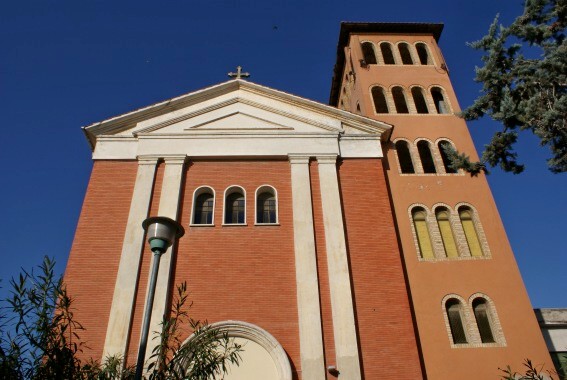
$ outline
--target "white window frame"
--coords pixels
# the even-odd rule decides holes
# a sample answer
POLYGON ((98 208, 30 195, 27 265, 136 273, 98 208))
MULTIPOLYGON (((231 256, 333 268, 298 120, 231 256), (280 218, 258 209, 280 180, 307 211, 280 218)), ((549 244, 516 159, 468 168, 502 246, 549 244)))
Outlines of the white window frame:
POLYGON ((279 225, 279 204, 277 190, 272 185, 265 184, 258 187, 255 192, 254 216, 255 225, 279 225), (261 223, 257 221, 258 212, 257 208, 258 204, 258 195, 261 193, 266 192, 266 190, 270 190, 275 198, 276 206, 276 219, 275 223, 261 223))

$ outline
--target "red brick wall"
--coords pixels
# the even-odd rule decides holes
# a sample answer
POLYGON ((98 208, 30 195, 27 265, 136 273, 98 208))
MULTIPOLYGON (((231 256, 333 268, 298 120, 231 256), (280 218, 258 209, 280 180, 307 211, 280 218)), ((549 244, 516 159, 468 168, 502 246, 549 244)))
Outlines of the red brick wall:
MULTIPOLYGON (((181 193, 179 220, 186 229, 186 234, 179 242, 174 264, 173 286, 187 280, 193 306, 190 313, 193 318, 213 322, 234 319, 256 324, 273 334, 288 353, 296 379, 301 378, 293 234, 290 164, 283 161, 197 161, 188 165, 181 193), (278 191, 279 226, 254 226, 254 197, 256 188, 265 184, 273 185, 278 191), (211 186, 216 192, 215 227, 189 227, 193 192, 201 185, 211 186), (247 226, 222 226, 223 192, 230 185, 239 185, 246 190, 247 226)), ((350 159, 339 165, 339 175, 352 277, 360 346, 363 353, 363 368, 366 379, 385 378, 421 378, 421 373, 405 284, 382 166, 379 159, 350 159)), ((137 162, 97 161, 94 166, 65 276, 71 295, 75 298, 76 318, 87 328, 80 336, 92 349, 85 350, 84 356, 97 359, 101 357, 121 248, 126 223, 137 169, 137 162)), ((317 162, 312 162, 311 169, 312 192, 326 365, 335 365, 334 341, 317 162)), ((147 245, 143 256, 128 353, 129 363, 135 362, 151 256, 147 245)), ((162 163, 158 168, 149 215, 157 215, 164 167, 162 163)))
POLYGON ((422 378, 420 363, 404 276, 382 164, 379 159, 345 159, 339 166, 339 176, 348 249, 350 262, 360 346, 362 353, 362 363, 365 379, 415 379, 422 378))
POLYGON ((69 293, 74 300, 73 306, 75 319, 82 324, 86 331, 77 332, 81 339, 88 347, 84 347, 83 358, 100 359, 106 334, 106 327, 109 316, 122 246, 138 164, 132 161, 95 161, 67 266, 64 279, 69 293))
MULTIPOLYGON (((186 235, 179 241, 173 281, 173 285, 187 281, 193 306, 190 312, 192 318, 206 320, 210 323, 226 320, 240 320, 255 324, 271 333, 283 346, 292 362, 292 370, 300 370, 299 336, 297 320, 297 306, 290 175, 290 165, 288 161, 197 161, 189 164, 181 200, 180 221, 186 229, 186 235), (279 226, 254 226, 254 202, 255 190, 266 183, 277 189, 279 206, 279 226), (196 188, 205 184, 213 188, 216 194, 214 227, 189 227, 193 193, 196 188), (246 226, 222 226, 223 191, 230 185, 238 185, 246 189, 246 226)), ((139 322, 136 318, 134 331, 139 330, 139 322)))

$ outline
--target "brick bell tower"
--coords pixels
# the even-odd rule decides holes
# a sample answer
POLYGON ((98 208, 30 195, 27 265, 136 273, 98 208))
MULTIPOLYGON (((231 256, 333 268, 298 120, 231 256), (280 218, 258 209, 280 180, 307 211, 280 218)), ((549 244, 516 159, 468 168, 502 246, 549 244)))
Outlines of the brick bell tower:
POLYGON ((522 359, 529 358, 538 365, 544 364, 547 369, 553 368, 487 181, 483 174, 476 177, 450 169, 443 147, 449 145, 477 160, 477 154, 465 122, 456 115, 460 110, 438 42, 443 28, 441 24, 395 23, 342 23, 340 33, 329 104, 344 110, 394 125, 391 139, 383 145, 385 170, 407 277, 424 368, 428 379, 486 379, 498 377, 498 367, 521 368, 522 359))

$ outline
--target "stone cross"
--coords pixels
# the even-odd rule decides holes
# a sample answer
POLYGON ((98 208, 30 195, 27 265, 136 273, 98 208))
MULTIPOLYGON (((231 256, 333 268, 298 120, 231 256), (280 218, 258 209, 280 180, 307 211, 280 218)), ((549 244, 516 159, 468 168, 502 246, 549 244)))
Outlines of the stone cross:
POLYGON ((250 74, 246 72, 242 72, 242 68, 241 66, 237 66, 237 71, 236 73, 230 72, 229 71, 228 76, 235 79, 239 79, 246 78, 250 77, 250 74))

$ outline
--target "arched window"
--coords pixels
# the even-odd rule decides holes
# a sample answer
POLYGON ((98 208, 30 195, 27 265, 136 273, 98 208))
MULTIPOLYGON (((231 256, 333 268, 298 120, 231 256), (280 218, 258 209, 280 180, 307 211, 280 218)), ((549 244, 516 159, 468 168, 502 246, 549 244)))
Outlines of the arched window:
POLYGON ((402 173, 407 174, 415 173, 415 172, 409 149, 409 145, 407 141, 400 140, 395 143, 395 146, 401 170, 402 173))
POLYGON ((202 187, 195 190, 193 201, 193 211, 192 224, 199 225, 213 225, 214 205, 214 192, 211 188, 207 187, 202 187))
POLYGON ((392 88, 392 93, 396 110, 397 113, 401 114, 405 114, 409 113, 403 88, 399 86, 397 86, 392 88))
POLYGON ((398 46, 403 65, 411 65, 414 63, 413 62, 409 48, 409 45, 406 43, 399 43, 398 46))
POLYGON ((412 95, 417 112, 421 114, 427 114, 428 112, 427 104, 424 96, 423 89, 419 87, 413 87, 411 90, 412 95))
POLYGON ((459 216, 470 252, 473 257, 479 257, 483 255, 482 249, 474 223, 473 216, 473 212, 471 208, 463 206, 458 209, 459 216))
POLYGON ((449 211, 445 207, 440 207, 436 209, 435 214, 442 240, 446 255, 449 258, 454 258, 458 257, 458 252, 456 244, 451 226, 450 215, 449 211))
POLYGON ((243 189, 235 186, 230 188, 225 191, 225 206, 224 204, 225 211, 224 224, 245 224, 245 197, 243 189))
POLYGON ((433 158, 432 156, 429 142, 424 140, 420 140, 417 144, 418 151, 422 165, 424 173, 436 173, 436 170, 433 158))
POLYGON ((431 94, 438 114, 445 114, 449 113, 449 109, 444 96, 442 89, 438 87, 435 87, 431 88, 431 94))
POLYGON ((376 113, 387 113, 389 112, 385 95, 384 89, 380 87, 373 87, 371 91, 376 113))
POLYGON ((462 313, 462 306, 460 301, 454 298, 452 298, 446 301, 445 307, 452 337, 453 343, 456 344, 467 344, 467 339, 464 328, 462 313))
POLYGON ((393 64, 395 64, 395 62, 392 50, 391 44, 387 42, 383 42, 379 45, 381 50, 384 63, 388 65, 393 64))
POLYGON ((256 190, 256 223, 261 224, 277 224, 277 199, 275 190, 270 186, 262 186, 256 190))
POLYGON ((420 62, 423 65, 428 65, 432 64, 430 56, 428 52, 427 46, 423 43, 418 43, 415 45, 417 51, 420 62))
POLYGON ((363 55, 365 63, 368 64, 375 64, 377 63, 374 49, 374 45, 370 42, 363 42, 361 45, 363 55))
POLYGON ((418 242, 420 254, 422 258, 430 259, 434 258, 434 255, 428 228, 427 223, 427 214, 425 210, 421 207, 417 207, 412 210, 412 217, 416 235, 418 242))
POLYGON ((487 301, 481 297, 473 299, 472 306, 476 322, 478 328, 482 343, 494 343, 495 341, 491 326, 487 301))
POLYGON ((457 170, 456 170, 450 166, 451 164, 451 160, 450 162, 447 152, 446 154, 446 149, 452 149, 452 146, 450 142, 443 140, 438 143, 438 147, 442 160, 444 167, 446 173, 453 174, 457 173, 457 170))

